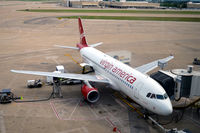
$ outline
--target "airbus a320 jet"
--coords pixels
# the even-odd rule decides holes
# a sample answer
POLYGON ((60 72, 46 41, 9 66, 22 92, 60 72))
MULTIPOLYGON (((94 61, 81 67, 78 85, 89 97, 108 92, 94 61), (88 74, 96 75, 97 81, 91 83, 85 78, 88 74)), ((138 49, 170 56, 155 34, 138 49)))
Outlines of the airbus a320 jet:
POLYGON ((94 88, 88 81, 106 83, 110 85, 112 89, 123 92, 125 94, 140 105, 146 109, 159 115, 170 115, 173 111, 171 102, 167 94, 161 85, 159 84, 153 79, 146 74, 148 72, 158 67, 159 62, 165 63, 174 58, 172 55, 166 58, 157 60, 147 64, 140 66, 136 68, 133 68, 129 66, 94 48, 95 47, 103 43, 100 43, 89 45, 87 43, 83 28, 82 23, 80 18, 78 18, 78 22, 80 35, 80 43, 77 44, 76 47, 66 46, 60 46, 58 47, 73 49, 79 51, 82 58, 84 62, 82 65, 89 66, 94 69, 95 75, 84 74, 66 73, 59 73, 47 72, 35 71, 15 70, 11 70, 11 72, 26 74, 38 75, 43 76, 49 76, 61 78, 73 79, 82 80, 84 84, 81 89, 81 93, 88 102, 94 103, 98 101, 100 96, 97 88, 94 88))

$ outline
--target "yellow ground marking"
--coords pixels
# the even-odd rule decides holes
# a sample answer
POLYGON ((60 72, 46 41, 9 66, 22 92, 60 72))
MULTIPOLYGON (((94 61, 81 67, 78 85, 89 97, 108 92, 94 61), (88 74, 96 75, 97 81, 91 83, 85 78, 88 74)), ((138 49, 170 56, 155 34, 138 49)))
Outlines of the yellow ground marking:
POLYGON ((82 68, 82 67, 78 61, 73 58, 70 54, 65 54, 65 56, 67 56, 74 62, 82 68))
POLYGON ((115 97, 119 98, 119 99, 125 103, 135 111, 142 117, 144 117, 144 114, 142 113, 135 107, 131 104, 118 93, 114 93, 115 97))
MULTIPOLYGON (((73 58, 70 54, 65 54, 65 56, 67 56, 76 64, 81 67, 82 70, 83 68, 77 60, 73 58)), ((74 72, 78 74, 83 73, 80 71, 78 72, 74 72)))

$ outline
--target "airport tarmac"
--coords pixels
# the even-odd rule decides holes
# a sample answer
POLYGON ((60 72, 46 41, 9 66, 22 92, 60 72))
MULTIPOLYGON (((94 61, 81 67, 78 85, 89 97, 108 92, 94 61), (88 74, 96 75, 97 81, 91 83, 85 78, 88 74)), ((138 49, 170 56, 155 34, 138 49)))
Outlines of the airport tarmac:
MULTIPOLYGON (((21 12, 15 10, 31 8, 64 8, 54 4, 43 4, 39 2, 28 2, 6 1, 1 1, 0 4, 0 81, 0 88, 11 88, 14 93, 18 96, 23 96, 25 100, 30 99, 39 99, 48 97, 52 91, 52 87, 47 85, 36 89, 30 89, 26 88, 26 81, 30 79, 45 79, 44 77, 36 76, 15 74, 10 72, 11 69, 17 69, 43 71, 54 71, 56 65, 62 64, 68 72, 80 72, 80 67, 71 60, 66 54, 70 54, 75 59, 79 62, 82 62, 78 51, 57 48, 52 45, 64 45, 75 46, 79 41, 79 37, 77 20, 72 19, 57 19, 56 16, 63 15, 72 15, 69 14, 21 12)), ((0 105, 0 133, 33 133, 37 132, 60 133, 110 133, 116 126, 119 130, 116 132, 127 133, 135 133, 133 132, 144 133, 149 132, 156 133, 161 131, 149 122, 141 119, 137 113, 132 111, 129 107, 117 98, 113 96, 113 91, 108 87, 100 85, 103 88, 99 88, 101 95, 100 101, 93 105, 87 103, 82 101, 82 96, 80 90, 80 85, 74 85, 70 86, 62 86, 64 99, 53 99, 44 102, 30 103, 13 103, 5 105, 0 105)), ((113 51, 126 50, 132 52, 132 59, 131 66, 134 67, 150 62, 157 59, 166 57, 172 54, 176 57, 169 63, 166 69, 185 68, 192 63, 195 57, 200 57, 200 23, 192 22, 178 22, 144 21, 129 21, 99 20, 83 20, 83 24, 86 34, 87 39, 89 44, 100 42, 105 43, 97 48, 104 52, 109 52, 113 51)), ((193 121, 193 113, 187 113, 179 123, 172 123, 164 127, 169 128, 188 129, 195 133, 199 132, 200 124, 199 117, 193 121)), ((194 66, 194 70, 200 70, 200 66, 194 66)))

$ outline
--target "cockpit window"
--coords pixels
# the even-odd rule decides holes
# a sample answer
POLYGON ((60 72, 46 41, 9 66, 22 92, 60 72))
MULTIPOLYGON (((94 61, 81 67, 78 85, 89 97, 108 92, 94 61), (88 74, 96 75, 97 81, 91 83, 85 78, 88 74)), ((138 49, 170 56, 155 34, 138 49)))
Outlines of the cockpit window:
POLYGON ((145 96, 147 97, 150 97, 151 93, 149 93, 145 96))
POLYGON ((165 99, 169 98, 168 97, 167 93, 165 93, 164 96, 165 99))
POLYGON ((158 95, 157 93, 156 98, 159 99, 164 99, 163 95, 158 95))
POLYGON ((149 92, 146 96, 147 97, 153 99, 158 99, 163 100, 168 98, 168 96, 166 92, 164 95, 157 94, 153 94, 149 92))
POLYGON ((154 93, 153 95, 152 93, 151 98, 156 98, 154 93))

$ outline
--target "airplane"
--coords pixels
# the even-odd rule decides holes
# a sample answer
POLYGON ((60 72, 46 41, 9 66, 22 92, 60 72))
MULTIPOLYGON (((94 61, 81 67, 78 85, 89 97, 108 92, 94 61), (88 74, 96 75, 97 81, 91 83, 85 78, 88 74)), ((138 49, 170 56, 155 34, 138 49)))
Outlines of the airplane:
POLYGON ((150 111, 159 115, 170 115, 173 111, 171 102, 168 96, 163 87, 150 77, 147 73, 152 70, 159 66, 159 63, 166 63, 174 58, 172 55, 163 59, 160 59, 144 65, 134 68, 131 67, 94 48, 95 47, 100 45, 103 43, 99 43, 88 45, 86 39, 83 28, 81 19, 78 17, 78 23, 80 35, 80 43, 77 44, 76 47, 67 46, 63 46, 57 45, 59 47, 72 49, 79 50, 80 54, 83 59, 84 63, 80 64, 83 66, 88 66, 94 69, 95 75, 86 74, 64 73, 43 72, 39 71, 12 70, 9 70, 12 72, 26 74, 45 76, 50 76, 54 77, 71 79, 75 79, 83 81, 83 85, 81 88, 81 92, 84 97, 88 102, 93 103, 98 102, 100 95, 97 88, 94 88, 90 83, 90 81, 95 82, 106 83, 110 85, 112 89, 122 92, 144 108, 150 111))

